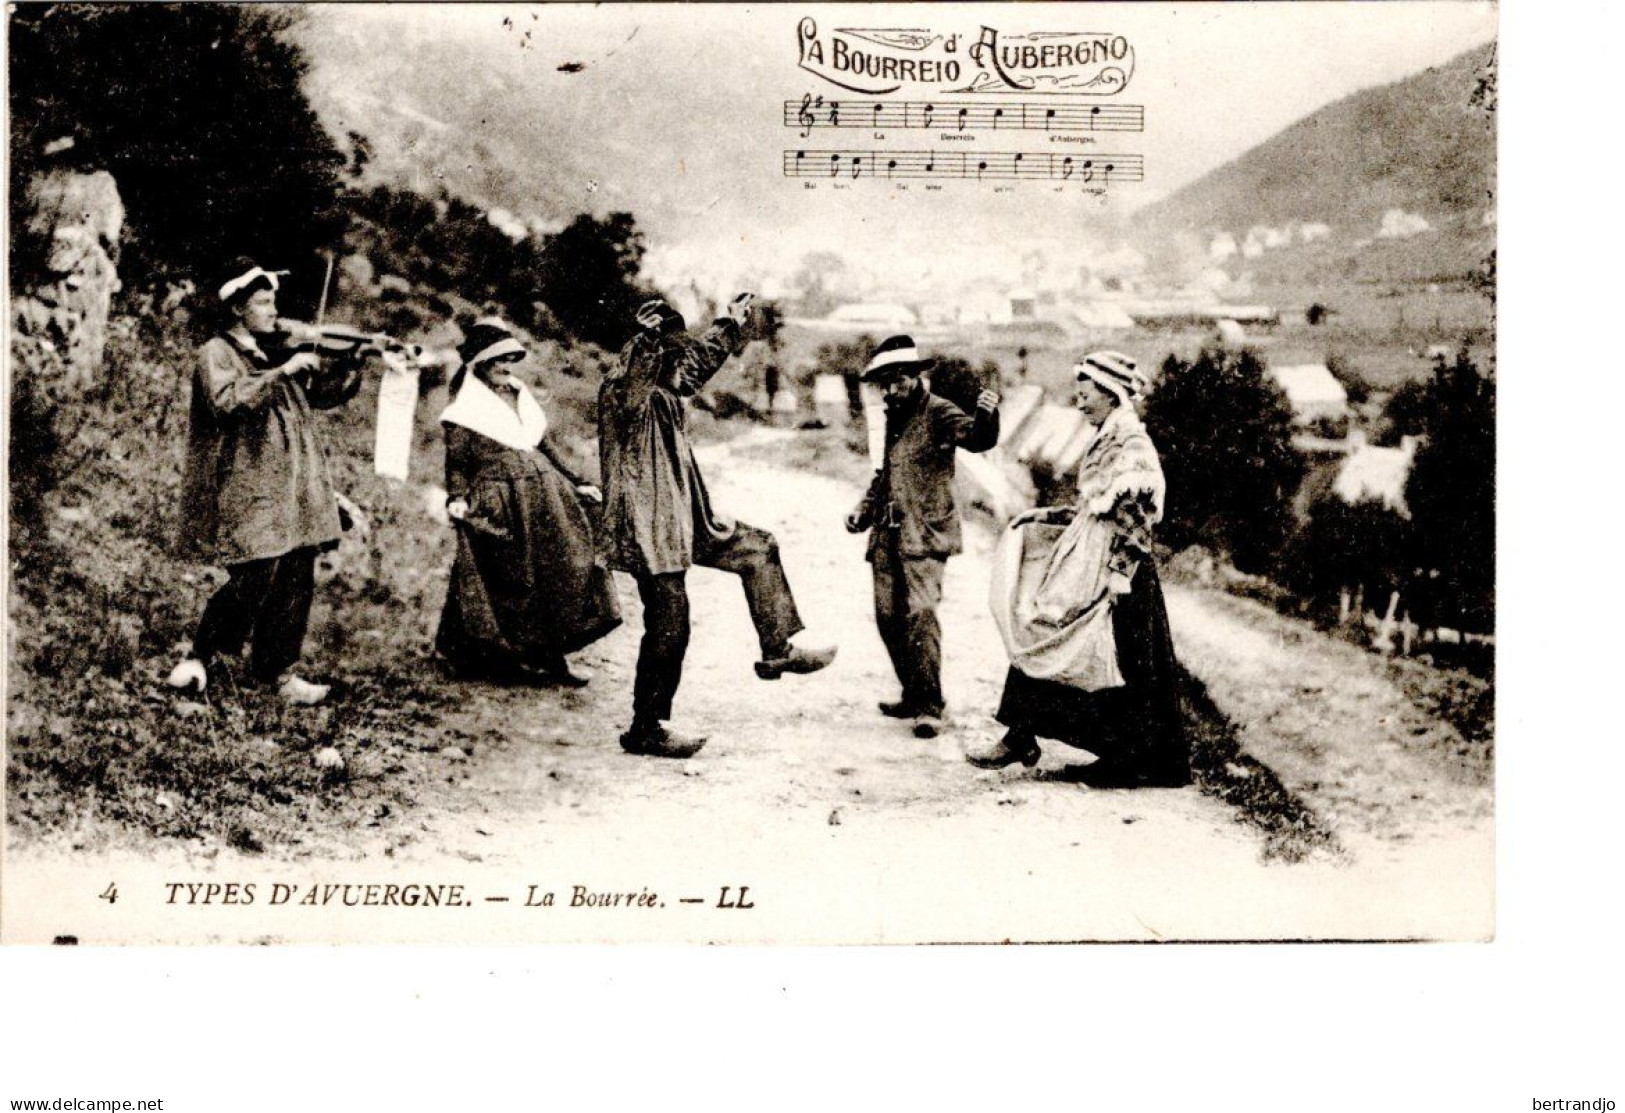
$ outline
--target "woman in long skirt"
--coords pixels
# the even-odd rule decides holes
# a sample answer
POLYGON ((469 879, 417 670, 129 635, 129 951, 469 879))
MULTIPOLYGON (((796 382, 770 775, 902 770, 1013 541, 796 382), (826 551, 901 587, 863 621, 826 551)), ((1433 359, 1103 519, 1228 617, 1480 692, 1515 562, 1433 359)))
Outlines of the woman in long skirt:
POLYGON ((1096 788, 1175 787, 1190 784, 1190 760, 1179 695, 1179 678, 1162 591, 1152 557, 1151 530, 1161 517, 1165 487, 1156 451, 1134 409, 1144 384, 1133 360, 1114 352, 1087 355, 1077 366, 1076 406, 1098 428, 1081 464, 1076 505, 1035 510, 1014 519, 1002 544, 995 584, 995 615, 1013 658, 997 717, 1008 731, 992 752, 968 757, 980 768, 1036 764, 1041 754, 1040 738, 1053 739, 1095 754, 1099 760, 1081 770, 1080 779, 1096 788))
POLYGON ((546 442, 547 417, 526 386, 504 370, 528 352, 502 321, 487 317, 472 326, 460 351, 465 362, 453 384, 454 400, 441 416, 446 438, 447 509, 456 529, 456 553, 436 647, 460 676, 508 682, 542 681, 577 686, 587 682, 570 671, 565 657, 607 634, 621 622, 611 575, 597 558, 592 525, 583 503, 601 501, 598 489, 570 470, 546 442))

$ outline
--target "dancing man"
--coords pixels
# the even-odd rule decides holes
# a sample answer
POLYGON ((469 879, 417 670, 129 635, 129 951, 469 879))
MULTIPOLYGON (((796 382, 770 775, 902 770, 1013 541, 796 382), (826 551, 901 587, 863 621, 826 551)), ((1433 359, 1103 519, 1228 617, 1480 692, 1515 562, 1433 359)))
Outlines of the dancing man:
POLYGON ((599 428, 604 497, 604 541, 609 567, 635 576, 643 606, 645 627, 637 663, 631 728, 620 739, 623 749, 638 755, 685 758, 697 753, 706 739, 681 735, 667 727, 691 632, 685 574, 693 564, 739 575, 762 654, 754 669, 763 680, 822 669, 835 658, 836 649, 795 647, 790 640, 804 628, 780 560, 777 542, 771 534, 714 512, 686 434, 686 404, 742 345, 742 325, 748 316, 751 295, 741 293, 702 335, 689 336, 682 316, 660 298, 645 303, 636 314, 641 330, 622 350, 619 365, 606 376, 599 393, 599 428))
POLYGON ((886 405, 884 462, 859 507, 846 519, 851 533, 871 530, 866 556, 873 568, 875 610, 878 628, 902 687, 901 700, 879 704, 883 715, 913 720, 915 736, 932 738, 942 729, 945 705, 941 687, 941 635, 937 614, 947 557, 962 550, 962 528, 953 490, 956 448, 982 453, 995 446, 999 435, 998 394, 984 389, 977 398, 974 418, 946 399, 932 393, 921 377, 930 364, 920 358, 910 336, 893 336, 877 346, 863 378, 883 387, 886 405))

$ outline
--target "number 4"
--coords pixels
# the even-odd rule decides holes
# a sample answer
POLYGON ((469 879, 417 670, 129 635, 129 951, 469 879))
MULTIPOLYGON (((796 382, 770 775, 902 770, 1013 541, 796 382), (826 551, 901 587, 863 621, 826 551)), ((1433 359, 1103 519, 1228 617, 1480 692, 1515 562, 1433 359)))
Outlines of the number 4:
POLYGON ((98 895, 98 899, 104 899, 110 904, 115 903, 118 897, 116 882, 111 882, 102 893, 98 895))

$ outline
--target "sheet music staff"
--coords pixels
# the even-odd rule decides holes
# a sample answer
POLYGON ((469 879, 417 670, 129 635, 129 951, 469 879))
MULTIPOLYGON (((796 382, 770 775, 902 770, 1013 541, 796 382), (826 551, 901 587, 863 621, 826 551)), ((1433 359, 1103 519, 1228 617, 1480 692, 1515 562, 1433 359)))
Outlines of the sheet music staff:
POLYGON ((846 150, 784 150, 783 175, 788 177, 854 180, 861 178, 901 179, 1044 180, 1105 185, 1144 181, 1144 156, 1136 154, 1065 154, 1056 152, 905 151, 846 150))
POLYGON ((875 100, 831 100, 808 93, 798 101, 785 100, 783 125, 798 128, 804 138, 815 128, 936 129, 960 132, 979 129, 1060 132, 1144 132, 1144 109, 1143 105, 1032 101, 1002 102, 979 100, 887 101, 875 100))

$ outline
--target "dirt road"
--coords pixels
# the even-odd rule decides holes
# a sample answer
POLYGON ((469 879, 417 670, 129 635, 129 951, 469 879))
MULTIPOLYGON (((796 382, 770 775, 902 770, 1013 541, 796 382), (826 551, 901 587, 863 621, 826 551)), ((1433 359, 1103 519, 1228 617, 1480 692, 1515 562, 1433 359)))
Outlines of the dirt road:
MULTIPOLYGON (((633 758, 620 751, 641 621, 630 580, 620 580, 627 625, 579 657, 594 681, 579 693, 466 686, 444 722, 443 776, 425 785, 409 815, 377 825, 370 842, 335 845, 319 836, 276 867, 293 876, 472 876, 494 898, 478 921, 426 914, 384 930, 375 919, 282 921, 275 938, 321 940, 354 933, 428 939, 684 939, 809 941, 1484 937, 1492 932, 1493 846, 1489 788, 1452 775, 1438 756, 1452 729, 1410 707, 1375 659, 1242 603, 1184 587, 1168 591, 1178 651, 1242 730, 1244 745, 1322 814, 1342 845, 1301 863, 1266 862, 1259 836, 1226 805, 1196 789, 1102 792, 1042 777, 1078 756, 1051 746, 1038 772, 978 772, 963 761, 964 748, 988 744, 1006 660, 986 604, 991 534, 970 529, 966 553, 950 561, 944 595, 945 685, 956 727, 944 737, 924 743, 874 708, 897 690, 874 626, 861 541, 840 528, 858 492, 851 484, 761 462, 764 432, 750 441, 701 450, 717 506, 776 533, 812 639, 840 643, 840 658, 823 674, 763 683, 752 674, 755 642, 736 580, 705 569, 690 574, 694 631, 676 721, 711 742, 688 763, 633 758), (522 910, 525 898, 550 890, 567 902, 579 884, 586 891, 656 890, 675 912, 634 916, 619 909, 522 910), (715 909, 721 886, 750 885, 749 915, 715 909)), ((186 867, 221 876, 242 865, 231 850, 186 867)), ((33 865, 71 871, 71 861, 33 865)))
MULTIPOLYGON (((691 574, 695 632, 676 715, 679 724, 712 740, 691 763, 636 760, 619 753, 614 735, 625 723, 640 617, 626 582, 627 625, 584 656, 596 678, 581 694, 481 690, 461 728, 483 740, 461 786, 408 855, 439 850, 494 863, 534 861, 551 846, 592 844, 594 854, 706 862, 750 860, 836 892, 921 888, 924 907, 875 895, 858 906, 899 923, 960 938, 1198 935, 1401 935, 1488 930, 1489 790, 1450 780, 1423 748, 1405 744, 1416 727, 1444 736, 1452 729, 1411 709, 1368 654, 1317 636, 1290 645, 1264 612, 1190 588, 1169 592, 1176 638, 1189 662, 1244 730, 1245 745, 1327 813, 1345 853, 1295 865, 1265 864, 1257 837, 1223 804, 1196 791, 1097 792, 1024 773, 983 773, 963 763, 964 749, 990 742, 1005 658, 985 601, 991 535, 970 530, 965 554, 949 562, 944 604, 945 682, 956 729, 924 743, 874 709, 897 690, 875 628, 861 542, 839 528, 858 492, 841 482, 764 465, 735 445, 703 449, 702 461, 719 507, 775 532, 813 639, 840 643, 838 662, 823 674, 762 683, 751 672, 755 641, 734 579, 701 569, 691 574), (993 909, 974 897, 977 891, 1002 894, 993 909)), ((796 937, 842 937, 839 919, 797 925, 796 937)), ((1046 752, 1041 774, 1077 759, 1057 745, 1046 752)))

